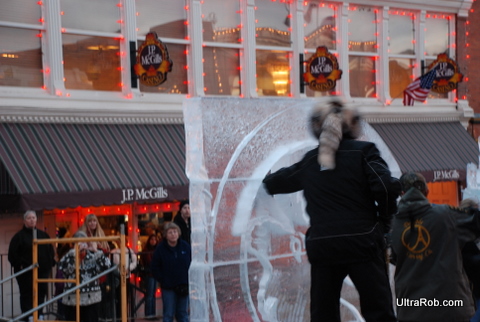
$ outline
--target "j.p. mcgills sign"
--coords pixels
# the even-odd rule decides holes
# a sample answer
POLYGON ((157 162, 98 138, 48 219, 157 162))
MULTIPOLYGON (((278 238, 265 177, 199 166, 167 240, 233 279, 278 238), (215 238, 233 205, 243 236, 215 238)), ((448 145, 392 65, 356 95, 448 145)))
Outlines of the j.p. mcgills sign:
POLYGON ((167 74, 172 71, 173 62, 170 60, 168 51, 166 45, 158 39, 156 32, 151 32, 146 35, 145 42, 138 48, 137 55, 137 62, 134 67, 136 75, 139 76, 140 83, 146 86, 157 86, 163 83, 167 80, 167 74))
POLYGON ((146 201, 153 200, 164 199, 168 197, 168 190, 163 187, 153 187, 151 188, 131 188, 122 190, 122 195, 123 193, 121 204, 136 201, 146 201))

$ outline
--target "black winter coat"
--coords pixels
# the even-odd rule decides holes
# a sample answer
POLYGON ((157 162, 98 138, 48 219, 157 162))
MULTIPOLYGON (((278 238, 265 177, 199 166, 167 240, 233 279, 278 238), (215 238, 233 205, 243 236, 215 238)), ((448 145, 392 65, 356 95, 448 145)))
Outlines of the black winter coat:
POLYGON ((348 263, 368 260, 380 254, 384 246, 383 233, 388 231, 392 216, 396 211, 396 200, 401 190, 400 182, 392 177, 387 165, 381 157, 379 152, 374 143, 347 139, 341 141, 336 154, 336 167, 332 170, 321 170, 317 160, 318 154, 318 148, 308 151, 301 161, 293 165, 266 176, 263 181, 269 194, 291 193, 302 190, 307 203, 306 211, 310 218, 310 226, 306 239, 307 252, 310 262, 316 261, 327 264, 338 263, 348 263))
MULTIPOLYGON (((31 265, 32 263, 33 235, 33 230, 29 229, 24 226, 20 231, 15 234, 10 243, 8 254, 8 259, 14 269, 14 273, 31 265)), ((55 265, 53 244, 44 244, 42 245, 38 245, 38 256, 39 270, 43 272, 47 272, 55 265)), ((37 239, 50 239, 49 235, 45 232, 37 229, 37 239)))

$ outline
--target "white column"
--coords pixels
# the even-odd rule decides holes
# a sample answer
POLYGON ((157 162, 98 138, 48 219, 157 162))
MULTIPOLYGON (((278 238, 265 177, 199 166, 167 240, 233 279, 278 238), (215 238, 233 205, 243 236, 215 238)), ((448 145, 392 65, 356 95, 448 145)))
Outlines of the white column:
POLYGON ((200 0, 187 0, 187 5, 189 6, 188 15, 188 19, 189 23, 188 28, 188 33, 190 44, 187 48, 189 48, 189 55, 187 55, 187 62, 189 67, 188 71, 189 89, 189 94, 192 96, 205 96, 204 90, 203 67, 203 31, 200 0))
POLYGON ((256 41, 255 4, 255 0, 248 0, 246 1, 241 1, 241 6, 242 14, 241 18, 242 28, 243 48, 241 51, 241 57, 240 61, 241 69, 242 93, 245 98, 258 97, 256 81, 256 41))
POLYGON ((64 83, 64 72, 63 59, 62 42, 60 6, 59 0, 45 0, 42 9, 42 15, 44 19, 45 32, 42 35, 42 42, 44 78, 46 89, 51 95, 64 96, 66 91, 64 83))
POLYGON ((337 84, 337 87, 340 86, 341 95, 347 100, 351 100, 350 92, 349 90, 350 86, 349 73, 349 58, 348 39, 349 41, 348 32, 348 11, 349 3, 343 3, 343 5, 339 5, 338 10, 337 24, 338 28, 336 35, 337 35, 337 48, 339 65, 341 70, 343 71, 341 79, 337 84))
POLYGON ((120 16, 123 23, 121 27, 121 32, 123 37, 120 41, 120 52, 123 54, 120 56, 121 68, 122 66, 121 77, 123 85, 122 89, 122 93, 125 97, 130 98, 140 95, 139 87, 139 81, 136 89, 131 87, 131 78, 133 72, 131 67, 130 44, 131 40, 136 43, 137 39, 136 26, 136 17, 135 0, 122 0, 120 10, 120 16))
POLYGON ((388 27, 389 21, 389 7, 383 7, 383 10, 379 10, 379 17, 376 19, 380 19, 380 24, 378 25, 378 29, 379 34, 377 37, 378 50, 379 58, 376 64, 376 76, 377 82, 376 89, 377 87, 378 100, 385 105, 389 104, 392 100, 389 89, 390 89, 389 78, 389 67, 388 44, 388 37, 389 31, 388 27))

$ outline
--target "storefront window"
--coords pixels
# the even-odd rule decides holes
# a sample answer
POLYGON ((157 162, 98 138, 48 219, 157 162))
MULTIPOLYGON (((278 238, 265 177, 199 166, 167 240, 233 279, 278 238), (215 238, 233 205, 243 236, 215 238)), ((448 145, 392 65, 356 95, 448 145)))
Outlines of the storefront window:
POLYGON ((12 0, 8 1, 2 0, 0 12, 0 21, 6 21, 19 23, 38 24, 41 17, 41 7, 37 1, 27 0, 12 0))
POLYGON ((240 78, 240 73, 239 50, 219 47, 206 47, 203 49, 204 67, 204 75, 205 93, 213 95, 227 95, 240 96, 240 86, 239 82, 240 78))
POLYGON ((366 7, 360 6, 358 7, 350 7, 348 15, 349 21, 348 28, 349 46, 349 51, 364 52, 377 52, 377 19, 376 10, 371 7, 366 7))
POLYGON ((376 97, 376 86, 375 63, 376 57, 358 56, 350 56, 349 59, 350 92, 351 97, 376 97))
POLYGON ((136 241, 138 245, 130 245, 136 252, 140 252, 149 235, 156 234, 160 239, 162 236, 164 222, 172 221, 174 217, 178 212, 178 202, 161 202, 163 203, 141 204, 136 204, 108 205, 47 210, 43 212, 44 216, 55 224, 57 238, 70 237, 83 225, 85 219, 88 214, 94 214, 98 219, 100 225, 106 236, 111 236, 120 235, 122 224, 129 241, 136 241))
POLYGON ((412 67, 414 64, 414 60, 405 58, 389 58, 389 75, 390 91, 390 95, 393 100, 403 99, 403 92, 412 81, 412 67))
POLYGON ((113 32, 120 33, 121 25, 119 24, 120 14, 118 5, 119 1, 112 1, 84 0, 61 0, 60 2, 62 25, 63 28, 70 28, 82 30, 90 30, 104 32, 113 32))
POLYGON ((144 0, 136 0, 135 2, 137 19, 136 18, 137 32, 138 37, 144 37, 148 32, 155 31, 159 38, 168 38, 185 39, 187 36, 187 11, 185 1, 181 0, 164 0, 160 1, 144 0))
POLYGON ((81 89, 105 91, 121 91, 121 80, 119 50, 120 46, 119 41, 111 38, 65 34, 62 35, 65 85, 66 89, 81 89))
POLYGON ((403 11, 405 10, 390 10, 389 13, 389 32, 388 49, 390 54, 407 54, 411 55, 415 54, 414 38, 415 32, 415 17, 414 13, 408 12, 403 11))
POLYGON ((0 25, 0 86, 37 87, 43 87, 41 39, 39 36, 40 31, 36 30, 2 27, 0 25))
MULTIPOLYGON (((173 63, 172 67, 172 71, 167 74, 167 78, 165 82, 157 86, 148 86, 144 85, 139 82, 140 91, 145 92, 155 93, 178 94, 184 94, 188 93, 187 71, 186 67, 187 63, 186 46, 175 44, 166 44, 169 54, 169 56, 173 63)), ((144 40, 137 42, 137 47, 138 49, 144 40)))
POLYGON ((256 45, 291 47, 290 27, 287 19, 290 14, 290 1, 255 0, 256 9, 255 13, 256 25, 256 45))
POLYGON ((280 51, 256 50, 256 66, 257 80, 258 96, 288 96, 290 93, 290 84, 289 79, 290 75, 289 58, 290 52, 280 51))
POLYGON ((203 32, 203 40, 208 42, 212 41, 216 42, 231 43, 236 43, 240 42, 241 34, 240 23, 241 25, 240 6, 240 2, 237 0, 224 1, 226 0, 210 0, 202 2, 203 32))
POLYGON ((305 48, 309 48, 313 49, 320 46, 324 46, 331 50, 336 49, 336 12, 337 8, 332 5, 319 4, 317 1, 310 1, 304 6, 304 24, 305 44, 305 48))
POLYGON ((449 23, 450 17, 448 16, 438 14, 428 14, 426 20, 425 48, 426 56, 435 56, 442 53, 446 52, 449 47, 449 23))

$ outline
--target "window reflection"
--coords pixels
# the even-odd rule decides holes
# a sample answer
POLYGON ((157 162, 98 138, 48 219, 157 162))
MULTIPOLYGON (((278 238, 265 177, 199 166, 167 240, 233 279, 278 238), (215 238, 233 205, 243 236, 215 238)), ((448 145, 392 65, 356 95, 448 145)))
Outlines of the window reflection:
POLYGON ((65 81, 65 87, 69 89, 87 89, 105 91, 121 91, 121 82, 120 65, 119 50, 120 46, 119 41, 111 38, 73 35, 69 34, 62 34, 65 81))
MULTIPOLYGON (((173 61, 172 71, 168 73, 167 78, 165 82, 157 86, 147 86, 142 84, 138 81, 139 87, 141 92, 160 93, 177 94, 184 94, 188 93, 187 76, 187 69, 184 67, 187 66, 186 45, 171 44, 165 44, 168 50, 170 59, 173 61)), ((138 49, 143 41, 143 40, 138 42, 137 47, 138 49)))
POLYGON ((414 59, 390 58, 389 63, 389 72, 390 94, 392 100, 399 99, 403 98, 403 92, 407 87, 413 80, 412 75, 412 67, 414 64, 414 59))
POLYGON ((441 53, 446 52, 449 47, 449 20, 445 18, 439 18, 435 15, 426 18, 426 24, 425 47, 426 55, 431 56, 435 56, 441 53))
POLYGON ((226 0, 211 0, 202 2, 203 30, 204 41, 210 41, 230 43, 237 43, 240 39, 240 11, 240 2, 237 0, 224 1, 226 0))
POLYGON ((62 27, 67 28, 71 28, 83 30, 90 30, 106 32, 121 32, 121 27, 118 21, 120 17, 119 7, 117 6, 118 2, 114 1, 82 0, 61 0, 60 4, 62 12, 62 27))
POLYGON ((306 6, 304 13, 304 17, 305 21, 304 25, 305 37, 305 48, 316 48, 323 45, 329 49, 336 49, 336 25, 335 21, 336 13, 336 8, 332 6, 328 7, 324 4, 320 4, 314 1, 310 1, 306 6))
POLYGON ((351 7, 348 14, 349 20, 348 28, 349 42, 349 51, 366 52, 376 52, 377 48, 376 35, 377 31, 376 18, 376 13, 373 7, 351 7))
POLYGON ((376 88, 375 65, 375 57, 355 56, 349 56, 349 65, 350 89, 350 93, 352 97, 376 97, 376 88))
POLYGON ((0 27, 0 86, 38 87, 43 86, 42 59, 41 45, 40 38, 36 36, 41 32, 34 30, 0 27))
POLYGON ((256 0, 256 9, 255 14, 256 22, 256 41, 257 45, 266 45, 273 46, 292 47, 289 28, 289 24, 285 19, 290 13, 289 5, 290 1, 286 1, 256 0))
POLYGON ((21 23, 38 24, 41 16, 41 7, 37 1, 27 0, 9 0, 11 1, 1 0, 0 21, 5 21, 21 23))
POLYGON ((160 1, 144 0, 137 0, 135 1, 137 20, 136 18, 137 32, 138 36, 144 38, 147 33, 151 31, 155 31, 159 37, 183 39, 187 36, 187 27, 186 23, 187 19, 187 12, 185 8, 185 1, 181 0, 164 0, 160 1))
POLYGON ((256 66, 257 80, 258 96, 288 96, 290 92, 289 76, 290 74, 289 59, 288 57, 289 53, 284 51, 278 51, 256 50, 256 60, 257 62, 256 66))
POLYGON ((390 54, 415 54, 414 42, 415 24, 414 26, 415 18, 414 13, 405 13, 405 11, 400 11, 390 10, 389 25, 389 39, 388 48, 390 54))
POLYGON ((240 92, 239 79, 240 79, 239 66, 240 66, 239 59, 239 51, 236 49, 231 49, 216 47, 207 47, 203 49, 204 59, 204 75, 205 93, 215 95, 228 95, 239 96, 240 92))

